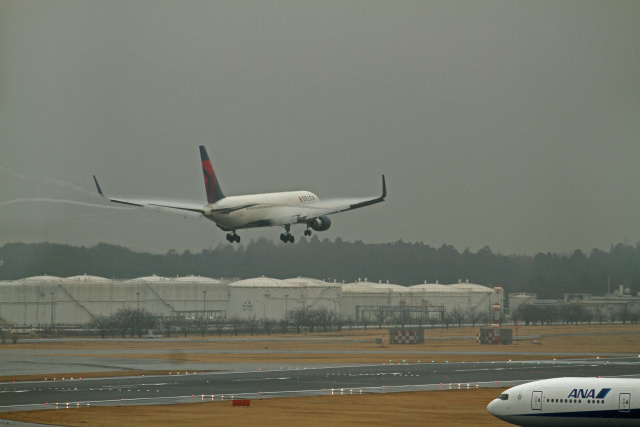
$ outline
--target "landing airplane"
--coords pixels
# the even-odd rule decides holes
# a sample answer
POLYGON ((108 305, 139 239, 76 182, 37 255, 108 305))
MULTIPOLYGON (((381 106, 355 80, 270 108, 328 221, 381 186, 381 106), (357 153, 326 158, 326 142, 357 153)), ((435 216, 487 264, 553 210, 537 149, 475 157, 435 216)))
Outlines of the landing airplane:
POLYGON ((507 422, 521 426, 594 426, 598 425, 617 426, 640 426, 640 379, 630 378, 590 378, 558 378, 535 381, 507 389, 487 406, 488 413, 507 422))
POLYGON ((382 195, 374 198, 340 199, 321 202, 317 195, 307 191, 295 191, 234 196, 226 197, 223 193, 204 145, 200 147, 200 152, 207 199, 207 204, 168 202, 137 199, 107 197, 103 192, 95 176, 93 176, 98 192, 102 197, 112 202, 135 206, 159 207, 199 213, 216 224, 221 229, 228 232, 226 241, 239 243, 241 239, 236 230, 251 228, 277 226, 282 226, 286 231, 279 236, 282 242, 294 243, 294 237, 290 233, 291 226, 295 224, 306 224, 305 236, 311 236, 311 230, 326 231, 332 225, 328 215, 364 207, 384 201, 387 193, 384 175, 382 175, 382 195))

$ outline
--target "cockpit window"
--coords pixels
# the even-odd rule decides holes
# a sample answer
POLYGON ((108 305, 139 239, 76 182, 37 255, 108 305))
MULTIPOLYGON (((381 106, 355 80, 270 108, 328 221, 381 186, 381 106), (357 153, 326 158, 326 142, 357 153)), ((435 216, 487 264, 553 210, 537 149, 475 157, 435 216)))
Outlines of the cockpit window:
POLYGON ((509 395, 505 393, 504 393, 500 395, 499 398, 500 399, 505 401, 508 400, 509 395))

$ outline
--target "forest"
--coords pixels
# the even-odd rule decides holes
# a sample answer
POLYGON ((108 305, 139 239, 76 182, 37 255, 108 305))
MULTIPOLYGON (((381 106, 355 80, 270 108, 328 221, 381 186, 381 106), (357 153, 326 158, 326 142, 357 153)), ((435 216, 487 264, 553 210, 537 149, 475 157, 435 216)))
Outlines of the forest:
POLYGON ((223 244, 198 253, 169 251, 165 254, 138 253, 123 247, 102 243, 89 248, 49 243, 8 243, 0 248, 0 280, 14 280, 41 275, 67 277, 84 274, 119 279, 142 277, 154 274, 167 277, 194 275, 244 279, 263 275, 281 279, 301 276, 340 282, 352 282, 358 279, 393 283, 405 286, 423 283, 453 284, 460 280, 487 286, 502 285, 507 293, 516 292, 537 293, 539 298, 558 298, 564 293, 586 293, 601 295, 622 285, 631 289, 633 295, 640 290, 640 242, 634 246, 621 243, 614 245, 608 250, 594 249, 588 254, 578 249, 571 254, 539 253, 533 256, 497 254, 486 246, 474 253, 468 249, 461 251, 447 244, 437 248, 421 243, 396 242, 377 244, 366 244, 360 241, 321 240, 315 234, 311 239, 302 238, 295 245, 275 243, 263 238, 238 246, 223 244))

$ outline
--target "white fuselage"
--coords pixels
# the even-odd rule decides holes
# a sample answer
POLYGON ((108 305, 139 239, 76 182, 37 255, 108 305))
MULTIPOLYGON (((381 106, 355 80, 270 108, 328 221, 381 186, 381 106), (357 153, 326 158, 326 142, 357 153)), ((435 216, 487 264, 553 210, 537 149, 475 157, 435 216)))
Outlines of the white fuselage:
POLYGON ((620 426, 640 426, 640 379, 612 378, 599 378, 559 378, 536 381, 510 388, 504 392, 487 406, 488 411, 493 415, 505 421, 522 426, 593 426, 597 425, 620 426))
POLYGON ((301 204, 319 202, 319 197, 308 191, 291 191, 285 192, 269 193, 226 197, 215 203, 206 205, 203 210, 206 218, 211 220, 224 229, 232 230, 272 225, 295 224, 298 220, 301 204), (273 218, 278 218, 279 222, 273 222, 273 218))

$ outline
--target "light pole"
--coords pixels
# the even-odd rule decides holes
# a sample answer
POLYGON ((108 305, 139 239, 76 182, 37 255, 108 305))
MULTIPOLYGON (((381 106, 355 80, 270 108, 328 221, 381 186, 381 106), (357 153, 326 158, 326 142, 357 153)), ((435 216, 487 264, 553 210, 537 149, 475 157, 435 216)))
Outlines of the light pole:
POLYGON ((206 295, 207 291, 205 290, 202 291, 203 295, 203 317, 205 317, 206 305, 206 295))
POLYGON ((51 298, 51 327, 53 327, 54 323, 54 302, 53 298, 55 294, 54 292, 50 292, 51 298))
POLYGON ((135 321, 134 328, 138 330, 138 333, 140 337, 139 319, 138 320, 139 314, 139 308, 140 296, 140 292, 136 292, 137 298, 137 308, 135 316, 135 321))

